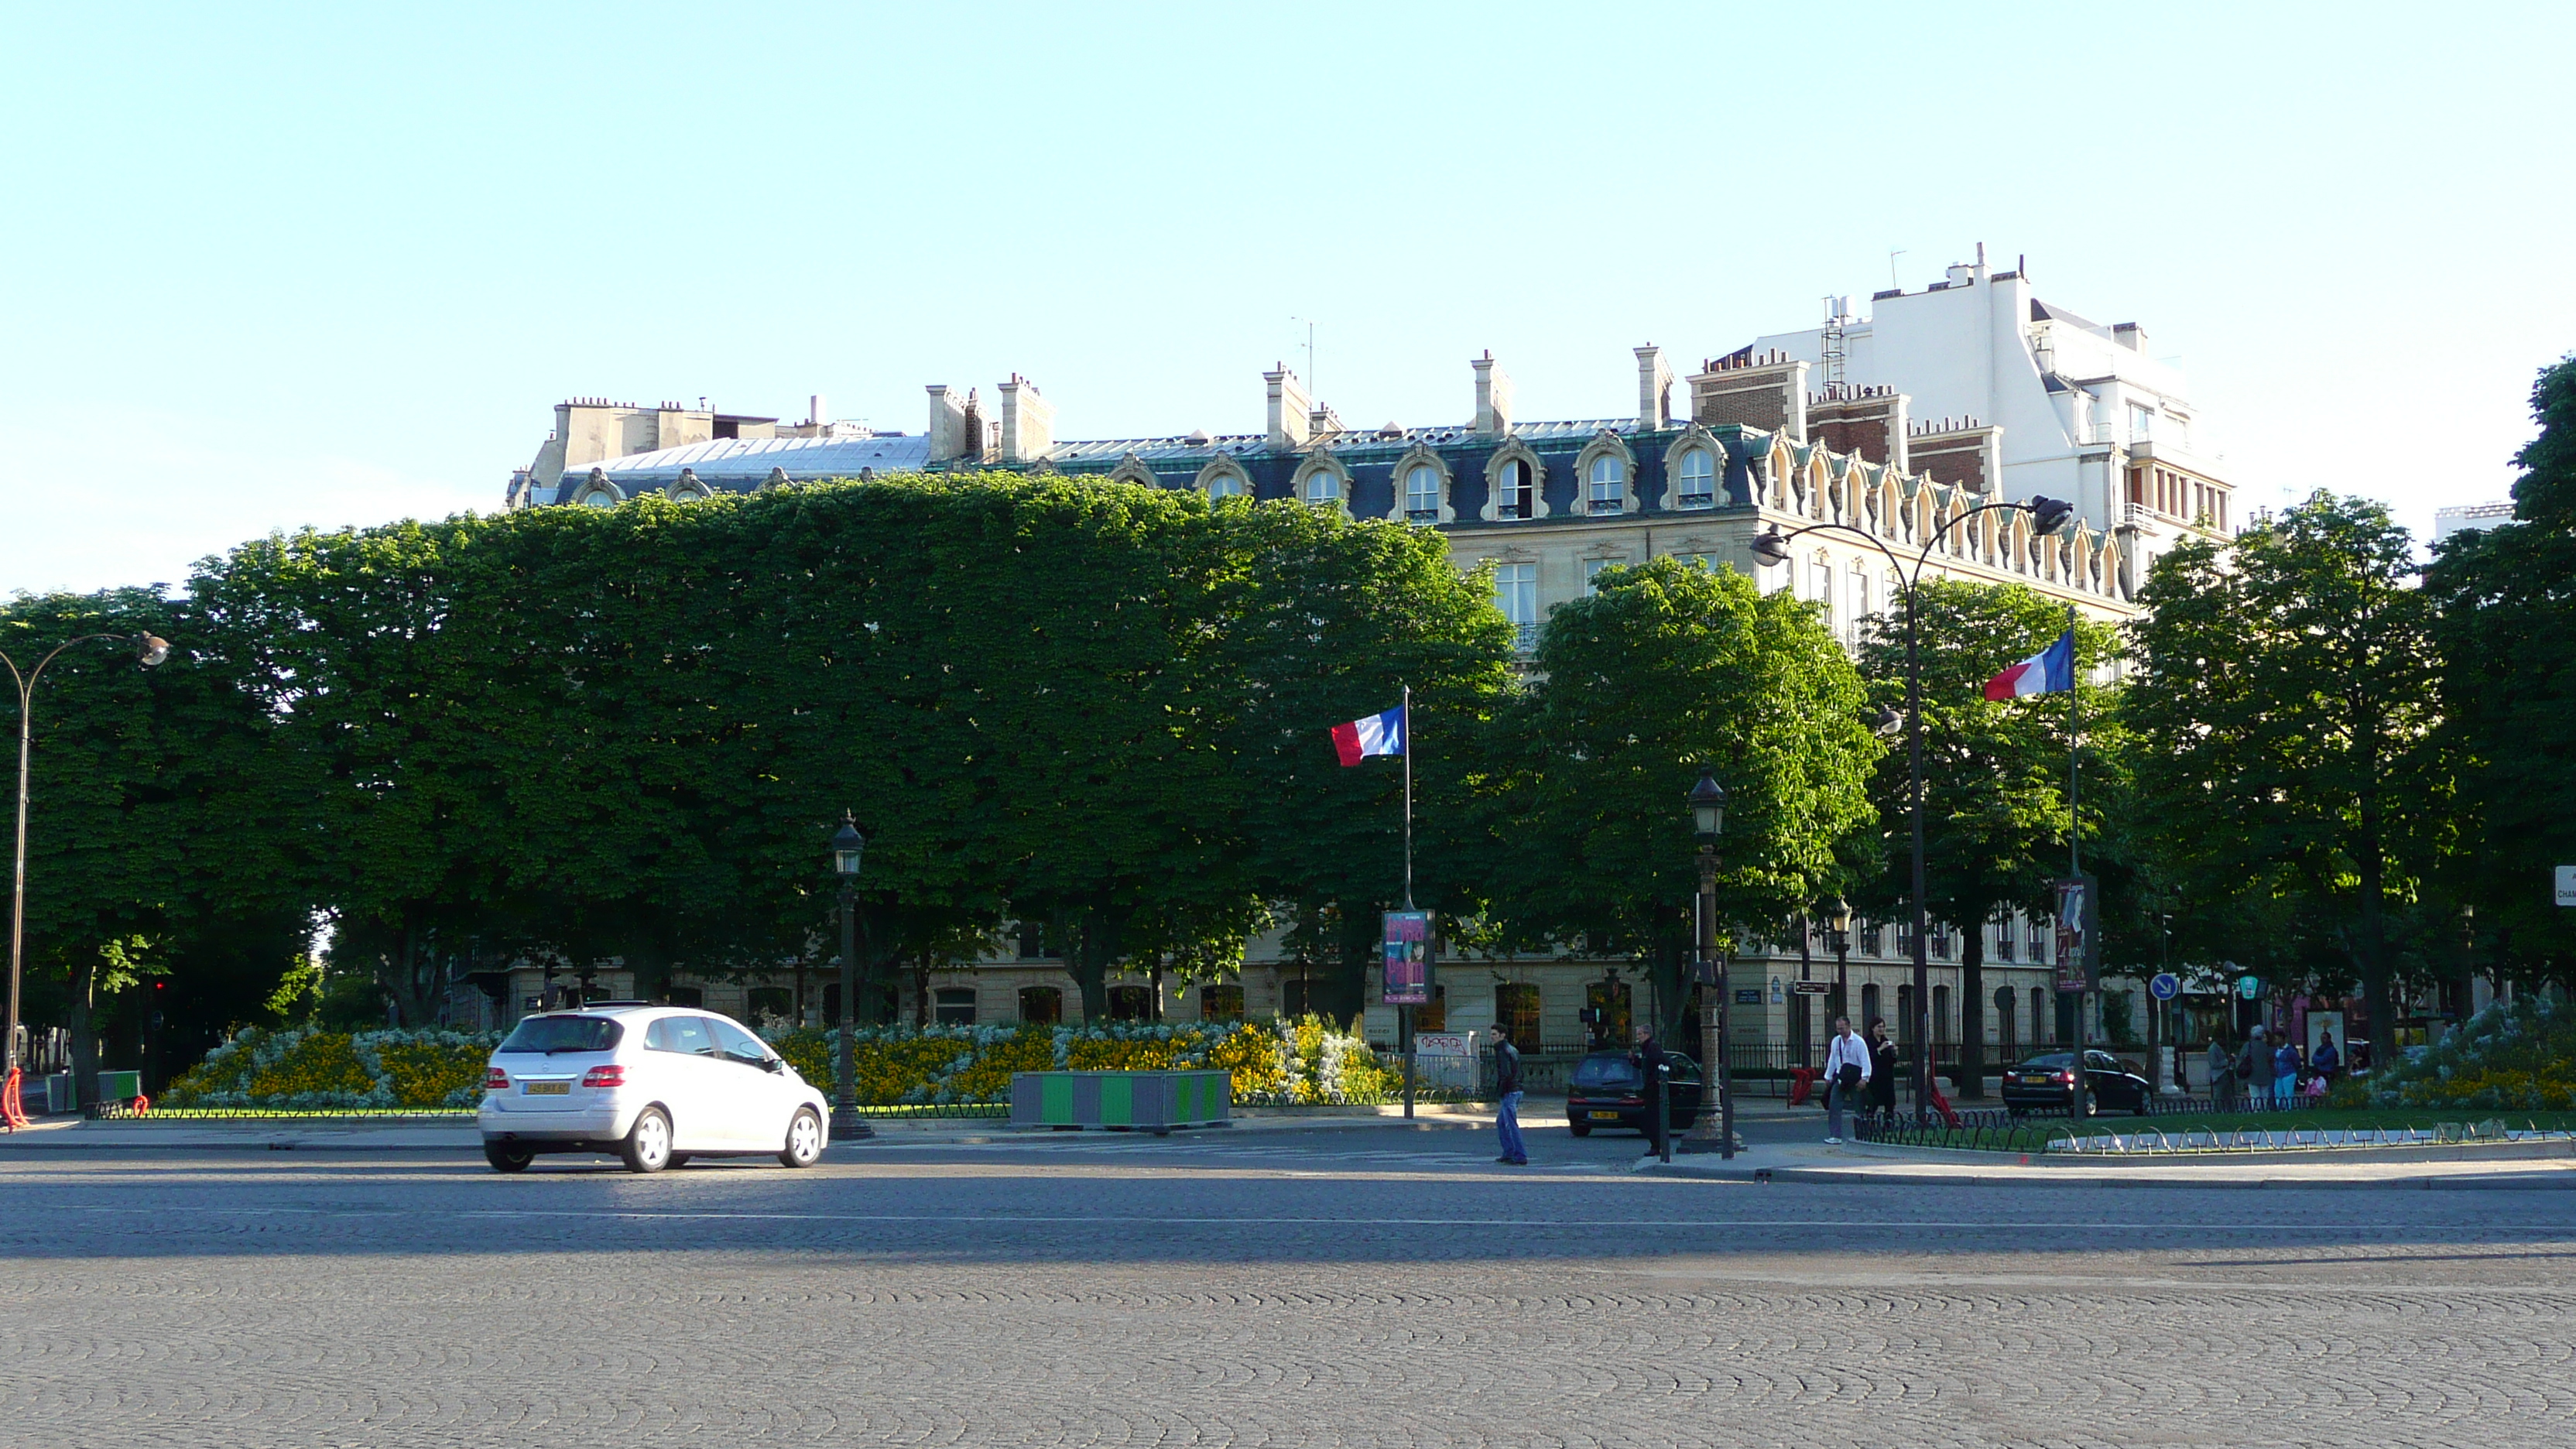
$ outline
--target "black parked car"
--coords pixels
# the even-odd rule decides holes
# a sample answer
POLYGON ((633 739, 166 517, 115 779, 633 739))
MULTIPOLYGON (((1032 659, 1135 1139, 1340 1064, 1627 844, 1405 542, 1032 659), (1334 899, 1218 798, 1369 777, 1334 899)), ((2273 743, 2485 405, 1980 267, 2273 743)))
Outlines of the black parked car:
MULTIPOLYGON (((1622 1051, 1610 1050, 1589 1054, 1577 1066, 1569 1083, 1568 1102, 1569 1129, 1577 1137, 1588 1135, 1596 1127, 1620 1127, 1651 1134, 1653 1109, 1641 1068, 1622 1051)), ((1698 1063, 1688 1057, 1672 1053, 1666 1058, 1670 1069, 1671 1095, 1668 1124, 1675 1133, 1692 1125, 1700 1110, 1703 1092, 1698 1063)))
MULTIPOLYGON (((2006 1108, 2014 1114, 2033 1112, 2070 1113, 2072 1108, 2074 1077, 2073 1052, 2058 1052, 2031 1057, 2002 1073, 2001 1092, 2006 1108)), ((2086 1051, 2088 1111, 2122 1110, 2146 1116, 2152 1104, 2152 1083, 2130 1071, 2107 1052, 2086 1051)))

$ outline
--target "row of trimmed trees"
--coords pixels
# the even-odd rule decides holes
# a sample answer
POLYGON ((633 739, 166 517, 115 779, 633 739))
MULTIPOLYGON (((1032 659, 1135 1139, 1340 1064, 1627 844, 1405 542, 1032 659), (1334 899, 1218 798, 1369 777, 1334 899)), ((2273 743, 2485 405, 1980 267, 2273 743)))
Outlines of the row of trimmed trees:
MULTIPOLYGON (((675 971, 723 975, 828 954, 823 840, 846 807, 870 836, 863 896, 869 957, 879 970, 977 948, 1007 921, 1041 925, 1097 1013, 1111 971, 1221 972, 1262 923, 1285 923, 1323 1009, 1356 1011, 1380 912, 1401 892, 1398 778, 1391 762, 1341 768, 1325 731, 1414 691, 1419 901, 1491 947, 1560 944, 1646 960, 1677 1010, 1694 878, 1680 795, 1705 761, 1731 792, 1721 910, 1737 926, 1772 933, 1837 894, 1882 919, 1902 914, 1906 765, 1863 722, 1905 692, 1899 625, 1874 619, 1855 661, 1794 598, 1669 560, 1602 574, 1597 593, 1556 609, 1524 677, 1485 579, 1459 574, 1432 531, 1119 485, 976 475, 795 488, 684 506, 654 501, 262 539, 204 564, 184 592, 21 598, 0 609, 0 645, 148 627, 177 651, 149 676, 106 651, 68 655, 42 696, 30 898, 31 1019, 75 1022, 109 999, 161 1014, 183 1054, 225 1023, 303 1009, 318 972, 300 953, 316 918, 330 921, 339 978, 411 1022, 428 1018, 459 959, 623 960, 649 991, 675 971)), ((2568 836, 2576 594, 2576 367, 2544 376, 2517 525, 2455 540, 2428 572, 2379 506, 2322 494, 2222 545, 2187 543, 2158 563, 2134 628, 2078 631, 2088 664, 2125 652, 2124 684, 2084 685, 2083 854, 2104 881, 2111 962, 2228 961, 2276 980, 2364 983, 2372 1001, 2475 962, 2498 979, 2566 979, 2569 931, 2545 903, 2546 864, 2576 858, 2568 836)), ((1929 584, 1922 595, 1932 916, 1962 929, 1964 1036, 1981 1039, 1981 923, 2012 907, 2040 913, 2069 847, 2063 698, 1986 703, 1977 685, 2057 636, 2063 608, 2023 589, 1929 584)))

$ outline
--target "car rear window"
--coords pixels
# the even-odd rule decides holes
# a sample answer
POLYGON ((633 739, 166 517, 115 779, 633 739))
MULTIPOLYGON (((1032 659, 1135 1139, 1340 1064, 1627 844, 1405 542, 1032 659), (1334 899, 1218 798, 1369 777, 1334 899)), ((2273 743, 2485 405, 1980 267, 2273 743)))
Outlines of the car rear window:
POLYGON ((541 1016, 523 1019, 498 1050, 507 1053, 596 1052, 613 1050, 623 1035, 618 1022, 605 1018, 581 1016, 541 1016))
POLYGON ((2028 1058, 2019 1065, 2025 1069, 2064 1069, 2072 1066, 2073 1058, 2072 1053, 2058 1053, 2028 1058))
POLYGON ((1578 1065, 1571 1084, 1578 1089, 1618 1088, 1637 1085, 1642 1079, 1636 1066, 1623 1058, 1611 1057, 1587 1058, 1578 1065))

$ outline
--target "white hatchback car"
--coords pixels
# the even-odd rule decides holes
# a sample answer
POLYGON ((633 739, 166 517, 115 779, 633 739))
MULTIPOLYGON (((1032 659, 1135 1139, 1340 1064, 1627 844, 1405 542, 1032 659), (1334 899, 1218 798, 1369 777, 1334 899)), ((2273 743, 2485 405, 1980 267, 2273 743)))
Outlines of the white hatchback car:
POLYGON ((828 1109, 825 1097, 755 1035, 727 1017, 696 1009, 637 1002, 612 1002, 525 1017, 490 1057, 478 1118, 488 1162, 500 1172, 521 1172, 538 1153, 615 1153, 635 1172, 654 1172, 696 1156, 774 1155, 787 1167, 809 1167, 822 1153, 828 1109))

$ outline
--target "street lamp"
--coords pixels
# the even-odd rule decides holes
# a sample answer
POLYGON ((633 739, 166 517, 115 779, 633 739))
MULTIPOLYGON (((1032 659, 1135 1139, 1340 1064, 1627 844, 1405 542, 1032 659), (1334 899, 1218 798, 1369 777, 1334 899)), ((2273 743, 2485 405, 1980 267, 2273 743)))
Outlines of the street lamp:
POLYGON ((20 729, 9 975, 5 1046, 0 1048, 0 1060, 6 1060, 5 1077, 0 1077, 0 1118, 12 1129, 26 1122, 22 1104, 22 1079, 18 1048, 20 1021, 33 703, 35 687, 49 663, 74 645, 103 641, 123 642, 133 648, 140 668, 155 668, 167 659, 170 647, 167 641, 148 633, 132 635, 101 633, 68 640, 43 656, 31 669, 23 671, 3 652, 0 661, 10 670, 16 689, 20 729))
POLYGON ((1717 946, 1716 896, 1717 846, 1723 831, 1726 793, 1705 765, 1686 798, 1697 846, 1696 961, 1694 977, 1702 985, 1703 1081, 1716 1090, 1719 1110, 1712 1135, 1712 1119, 1704 1105, 1689 1137, 1702 1144, 1715 1134, 1721 1158, 1732 1159, 1735 1136, 1730 1074, 1724 1056, 1728 1030, 1729 996, 1727 974, 1717 946), (1707 995, 1714 992, 1714 1010, 1707 995))
POLYGON ((1837 971, 1833 1014, 1839 1017, 1848 1016, 1847 995, 1848 953, 1852 937, 1852 912, 1846 900, 1838 895, 1831 905, 1827 935, 1829 945, 1836 955, 1837 971))
POLYGON ((838 896, 840 935, 840 1004, 835 1060, 835 1095, 828 1135, 833 1142, 872 1139, 874 1132, 857 1114, 852 1045, 856 1027, 855 1006, 857 991, 855 905, 865 839, 856 827, 853 815, 845 811, 844 819, 831 841, 832 868, 840 883, 838 896))
MULTIPOLYGON (((1907 736, 1911 827, 1911 884, 1913 983, 1913 1086, 1918 1119, 1927 1111, 1931 1096, 1930 999, 1925 896, 1927 884, 1922 748, 1918 597, 1920 576, 1931 554, 1951 528, 1986 511, 2021 511, 2030 515, 2034 532, 2043 536, 2055 533, 2073 518, 2073 504, 2042 496, 2023 502, 1992 502, 1963 511, 1934 528, 1908 571, 1904 561, 1873 532, 1838 522, 1815 523, 1783 535, 1776 524, 1754 538, 1751 547, 1760 563, 1782 565, 1791 559, 1790 541, 1818 530, 1846 534, 1870 544, 1887 557, 1902 584, 1905 598, 1907 705, 1901 722, 1907 736)), ((1884 735, 1892 722, 1884 709, 1871 723, 1884 735)))

